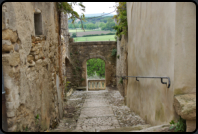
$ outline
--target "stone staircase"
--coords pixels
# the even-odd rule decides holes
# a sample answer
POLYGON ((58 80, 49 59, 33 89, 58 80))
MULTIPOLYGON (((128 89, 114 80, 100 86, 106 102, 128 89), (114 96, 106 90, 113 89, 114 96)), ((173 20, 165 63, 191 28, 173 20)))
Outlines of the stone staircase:
POLYGON ((173 130, 168 128, 171 126, 167 124, 162 125, 152 126, 147 124, 145 125, 138 125, 130 127, 123 127, 114 129, 102 130, 99 132, 173 132, 173 130))

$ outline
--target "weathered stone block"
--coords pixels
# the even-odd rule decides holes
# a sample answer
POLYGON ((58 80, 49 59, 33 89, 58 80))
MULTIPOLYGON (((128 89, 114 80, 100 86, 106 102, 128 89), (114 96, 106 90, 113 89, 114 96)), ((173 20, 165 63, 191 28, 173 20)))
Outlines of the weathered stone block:
POLYGON ((2 52, 11 52, 9 51, 13 50, 13 45, 2 45, 2 52))
POLYGON ((28 55, 27 58, 28 63, 29 61, 34 60, 34 56, 32 55, 28 55))
POLYGON ((11 118, 9 117, 15 117, 15 111, 13 110, 11 111, 7 111, 7 117, 11 118))
POLYGON ((19 64, 20 62, 20 54, 16 52, 15 52, 11 54, 9 59, 9 63, 11 66, 15 66, 19 64))
POLYGON ((41 13, 41 10, 39 9, 35 9, 35 13, 41 13))
POLYGON ((7 118, 8 128, 10 128, 14 125, 16 121, 16 117, 12 117, 14 118, 7 118))
POLYGON ((39 59, 39 55, 35 55, 35 60, 38 60, 39 59))
POLYGON ((42 51, 40 51, 39 56, 39 58, 43 59, 44 57, 44 55, 42 51))
POLYGON ((38 46, 36 44, 35 46, 31 48, 31 52, 33 52, 37 50, 38 50, 38 46))
POLYGON ((178 95, 174 97, 174 106, 177 113, 179 115, 184 119, 187 120, 192 120, 196 119, 196 94, 185 94, 183 95, 178 95))
POLYGON ((34 44, 35 40, 35 37, 33 36, 31 36, 32 41, 34 44))
POLYGON ((12 110, 14 107, 14 103, 12 102, 6 102, 6 108, 10 110, 12 110))
POLYGON ((34 53, 34 55, 38 55, 40 51, 38 48, 34 53))
POLYGON ((187 129, 186 127, 186 132, 191 132, 195 131, 196 127, 196 120, 186 120, 186 125, 187 129))
POLYGON ((16 131, 17 125, 12 126, 14 127, 8 128, 8 132, 12 132, 16 131))
POLYGON ((36 41, 40 41, 41 40, 40 37, 36 37, 35 40, 36 41))
POLYGON ((43 59, 40 59, 36 61, 37 66, 38 65, 41 65, 43 61, 41 60, 43 59))
POLYGON ((32 60, 28 62, 30 63, 27 65, 32 67, 35 66, 35 62, 32 60))
POLYGON ((13 43, 15 43, 17 41, 18 37, 16 31, 15 32, 10 29, 4 29, 6 30, 2 30, 2 39, 5 40, 9 40, 13 43))
POLYGON ((2 40, 2 45, 12 45, 11 41, 9 40, 2 40))

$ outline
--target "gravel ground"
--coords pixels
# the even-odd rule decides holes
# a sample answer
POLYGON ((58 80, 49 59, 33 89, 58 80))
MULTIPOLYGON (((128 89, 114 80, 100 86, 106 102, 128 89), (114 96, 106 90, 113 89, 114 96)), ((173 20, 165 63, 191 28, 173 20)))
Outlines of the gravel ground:
POLYGON ((137 115, 127 107, 124 103, 124 99, 121 95, 118 90, 114 90, 116 89, 114 88, 109 87, 108 89, 109 93, 108 91, 106 95, 108 98, 110 106, 111 105, 115 115, 117 118, 121 127, 125 127, 139 125, 144 125, 146 124, 144 120, 139 116, 137 115))
MULTIPOLYGON (((138 125, 142 125, 146 124, 144 120, 129 109, 124 103, 124 99, 116 88, 114 88, 108 87, 107 90, 109 91, 104 93, 110 106, 112 107, 113 112, 119 123, 120 127, 126 127, 138 125)), ((53 131, 60 131, 64 132, 69 131, 75 131, 77 125, 78 119, 81 113, 81 110, 85 101, 86 97, 87 99, 91 96, 86 94, 88 93, 87 92, 81 91, 74 91, 72 95, 69 97, 68 97, 66 103, 65 101, 64 115, 63 120, 62 118, 56 129, 52 130, 53 131)))

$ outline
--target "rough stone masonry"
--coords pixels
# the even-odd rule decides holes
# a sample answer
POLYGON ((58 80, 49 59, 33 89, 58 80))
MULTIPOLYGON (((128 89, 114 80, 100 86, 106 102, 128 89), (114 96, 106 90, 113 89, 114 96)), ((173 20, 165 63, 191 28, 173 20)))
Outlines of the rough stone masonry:
POLYGON ((2 6, 2 63, 4 78, 4 83, 6 94, 6 101, 8 124, 8 131, 43 131, 57 124, 57 123, 63 115, 63 94, 61 77, 62 73, 61 67, 59 65, 61 64, 59 58, 61 58, 59 49, 60 41, 59 29, 60 29, 59 17, 56 3, 52 2, 47 2, 43 3, 39 2, 28 2, 24 3, 20 2, 5 2, 2 6), (37 23, 39 27, 39 35, 36 34, 38 31, 37 23))
POLYGON ((72 86, 76 87, 81 86, 86 87, 86 77, 87 73, 86 66, 87 68, 86 61, 92 58, 99 58, 105 61, 105 74, 106 84, 107 86, 112 85, 116 85, 115 77, 111 77, 116 75, 116 59, 110 54, 112 54, 112 50, 116 48, 116 41, 102 41, 100 42, 70 42, 69 45, 68 51, 69 55, 68 62, 66 68, 71 68, 71 73, 69 74, 67 74, 67 80, 72 82, 72 86))

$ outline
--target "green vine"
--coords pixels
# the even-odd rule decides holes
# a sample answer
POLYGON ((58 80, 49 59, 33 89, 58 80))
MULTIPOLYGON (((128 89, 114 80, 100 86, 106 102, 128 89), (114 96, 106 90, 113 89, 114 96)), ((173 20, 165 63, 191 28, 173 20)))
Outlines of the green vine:
POLYGON ((118 39, 121 40, 121 35, 126 35, 128 31, 127 20, 127 15, 126 6, 126 2, 119 2, 118 6, 116 7, 117 9, 118 15, 114 15, 113 19, 114 18, 115 18, 118 24, 117 24, 113 27, 116 31, 116 36, 120 38, 118 39))
POLYGON ((65 77, 65 81, 66 81, 65 84, 65 97, 66 95, 66 94, 69 88, 68 87, 71 82, 66 80, 68 78, 65 77))
POLYGON ((37 114, 35 118, 36 122, 37 125, 39 118, 40 120, 39 114, 37 114))
POLYGON ((117 53, 117 49, 113 49, 112 52, 111 56, 112 56, 116 57, 117 53))
POLYGON ((119 84, 123 84, 123 80, 121 76, 119 83, 119 84))
POLYGON ((118 60, 120 56, 121 55, 117 55, 118 60))
POLYGON ((81 71, 81 68, 77 66, 76 65, 76 70, 79 71, 81 71))
POLYGON ((186 132, 186 121, 185 120, 181 118, 181 115, 177 123, 175 123, 172 119, 170 123, 172 126, 169 128, 172 129, 174 128, 174 131, 177 132, 186 132))

